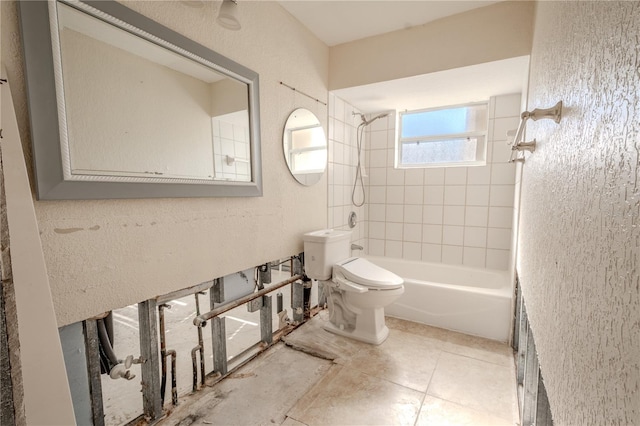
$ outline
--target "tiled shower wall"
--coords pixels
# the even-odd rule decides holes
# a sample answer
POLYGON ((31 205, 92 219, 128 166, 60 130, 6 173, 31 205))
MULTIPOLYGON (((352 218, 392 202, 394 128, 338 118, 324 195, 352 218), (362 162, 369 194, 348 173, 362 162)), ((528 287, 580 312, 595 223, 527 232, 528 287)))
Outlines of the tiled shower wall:
MULTIPOLYGON (((352 114, 359 111, 334 95, 329 94, 329 126, 328 133, 329 145, 328 168, 328 227, 336 229, 351 229, 352 233, 352 242, 361 246, 366 250, 367 244, 366 238, 367 232, 367 204, 361 207, 353 206, 351 199, 357 165, 357 139, 356 130, 361 121, 359 115, 352 114), (356 227, 352 229, 348 226, 348 218, 351 211, 356 213, 358 219, 356 227)), ((360 202, 362 197, 358 191, 356 201, 360 202)), ((363 251, 353 251, 354 255, 363 254, 363 251)), ((363 148, 362 157, 364 158, 366 152, 363 148)), ((365 177, 365 192, 367 182, 365 177)))
POLYGON ((509 265, 514 203, 515 165, 508 163, 510 152, 506 135, 508 130, 516 129, 519 123, 520 93, 490 98, 487 155, 487 164, 483 166, 402 170, 394 168, 395 112, 386 118, 373 122, 368 129, 366 170, 369 176, 365 180, 368 184, 368 253, 374 255, 500 269, 507 269, 509 265))
POLYGON ((514 207, 515 165, 507 163, 511 151, 507 144, 506 132, 519 126, 520 93, 490 98, 487 152, 486 166, 403 170, 394 168, 395 144, 395 112, 372 123, 365 131, 365 178, 366 204, 362 207, 352 206, 351 197, 357 162, 357 125, 361 122, 356 109, 331 93, 329 103, 328 227, 348 230, 348 216, 351 211, 355 211, 359 219, 351 241, 364 247, 368 254, 408 259, 500 269, 507 269, 509 265, 514 207))

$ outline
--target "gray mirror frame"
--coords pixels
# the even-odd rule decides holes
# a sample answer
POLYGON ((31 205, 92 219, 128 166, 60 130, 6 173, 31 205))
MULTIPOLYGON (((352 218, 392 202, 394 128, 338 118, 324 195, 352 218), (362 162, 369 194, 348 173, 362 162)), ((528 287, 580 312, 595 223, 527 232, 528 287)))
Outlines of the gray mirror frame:
MULTIPOLYGON (((213 183, 202 184, 162 182, 163 183, 96 181, 72 181, 63 179, 63 171, 58 111, 48 1, 18 1, 24 57, 36 187, 36 196, 40 200, 147 198, 202 197, 251 197, 262 196, 262 181, 259 104, 259 77, 257 73, 209 49, 114 1, 86 1, 85 4, 228 70, 243 79, 249 90, 249 113, 250 125, 252 182, 217 181, 213 183)), ((73 7, 74 2, 63 2, 73 7)))

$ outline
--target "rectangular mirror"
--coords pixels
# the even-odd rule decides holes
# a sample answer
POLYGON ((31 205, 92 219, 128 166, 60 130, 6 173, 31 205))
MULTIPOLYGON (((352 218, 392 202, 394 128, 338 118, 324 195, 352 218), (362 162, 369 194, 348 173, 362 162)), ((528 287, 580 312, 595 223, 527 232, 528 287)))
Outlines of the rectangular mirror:
POLYGON ((259 118, 258 74, 113 1, 80 2, 59 0, 19 2, 20 8, 38 199, 82 199, 172 197, 262 196, 259 118))

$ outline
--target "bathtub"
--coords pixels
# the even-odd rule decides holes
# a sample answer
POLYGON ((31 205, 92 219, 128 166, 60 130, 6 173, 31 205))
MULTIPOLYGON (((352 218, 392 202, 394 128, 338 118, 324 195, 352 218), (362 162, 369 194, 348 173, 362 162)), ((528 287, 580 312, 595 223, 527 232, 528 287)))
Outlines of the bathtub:
POLYGON ((382 257, 366 256, 369 261, 404 278, 405 293, 395 302, 384 309, 386 315, 504 342, 509 341, 512 323, 512 288, 507 271, 473 268, 464 266, 429 263, 382 257))

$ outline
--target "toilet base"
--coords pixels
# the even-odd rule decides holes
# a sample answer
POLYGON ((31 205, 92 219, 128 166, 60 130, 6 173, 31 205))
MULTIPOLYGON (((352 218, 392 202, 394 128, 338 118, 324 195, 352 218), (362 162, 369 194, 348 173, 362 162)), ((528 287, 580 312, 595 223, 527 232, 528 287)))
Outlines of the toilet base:
POLYGON ((371 344, 379 345, 385 341, 389 334, 389 328, 385 325, 376 333, 364 333, 357 328, 349 330, 345 329, 341 329, 330 322, 327 322, 323 327, 326 331, 349 338, 371 344))

